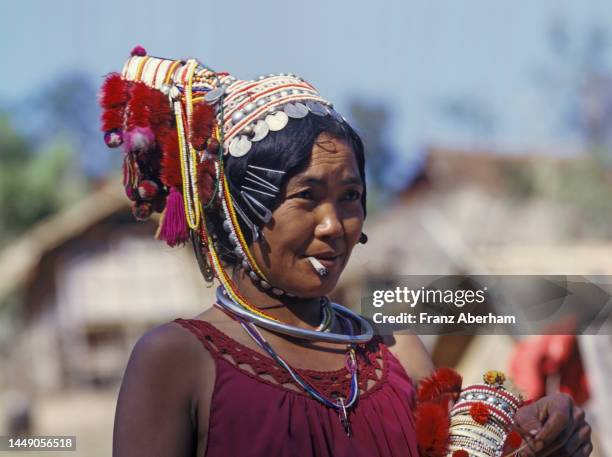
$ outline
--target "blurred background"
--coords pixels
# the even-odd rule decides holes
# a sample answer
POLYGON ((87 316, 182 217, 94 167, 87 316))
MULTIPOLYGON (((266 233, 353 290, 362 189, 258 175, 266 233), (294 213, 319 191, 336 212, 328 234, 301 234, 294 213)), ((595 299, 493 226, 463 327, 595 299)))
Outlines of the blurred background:
MULTIPOLYGON (((210 67, 247 79, 273 72, 295 72, 314 84, 358 130, 366 142, 369 202, 366 246, 358 247, 335 294, 344 304, 357 303, 361 284, 372 274, 564 274, 612 276, 612 4, 608 1, 573 2, 553 0, 505 2, 325 1, 206 2, 116 1, 27 0, 0 3, 0 48, 3 61, 0 89, 0 434, 77 435, 77 452, 65 455, 107 456, 111 453, 113 415, 119 384, 134 341, 152 326, 180 317, 193 317, 213 302, 213 290, 205 287, 188 248, 171 249, 153 239, 156 222, 135 223, 119 183, 121 152, 105 148, 98 120, 97 91, 106 72, 119 71, 134 45, 143 45, 151 55, 172 58, 194 57, 210 67)), ((504 369, 528 396, 564 390, 587 408, 597 447, 594 455, 611 456, 612 396, 607 381, 612 374, 611 322, 595 336, 532 336, 424 337, 436 363, 458 367, 467 382, 477 382, 485 368, 504 369)))

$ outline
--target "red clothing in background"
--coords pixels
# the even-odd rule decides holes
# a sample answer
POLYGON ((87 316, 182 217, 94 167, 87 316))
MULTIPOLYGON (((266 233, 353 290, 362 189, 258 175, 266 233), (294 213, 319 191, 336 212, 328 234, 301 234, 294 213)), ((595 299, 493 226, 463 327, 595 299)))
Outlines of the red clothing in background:
POLYGON ((510 373, 517 386, 522 389, 527 399, 538 399, 545 395, 553 393, 557 391, 569 394, 579 406, 589 400, 589 391, 587 377, 582 362, 578 347, 576 336, 572 335, 541 335, 528 338, 518 343, 514 349, 510 361, 510 373))

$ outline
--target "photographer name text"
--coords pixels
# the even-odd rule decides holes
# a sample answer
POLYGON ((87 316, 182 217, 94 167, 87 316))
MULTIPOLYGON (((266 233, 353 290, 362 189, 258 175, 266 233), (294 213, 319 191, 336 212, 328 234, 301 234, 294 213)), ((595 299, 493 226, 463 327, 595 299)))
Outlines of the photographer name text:
POLYGON ((381 312, 375 312, 372 317, 375 324, 430 324, 434 325, 439 324, 516 324, 516 316, 510 315, 496 315, 492 313, 481 315, 465 312, 460 313, 456 315, 439 315, 422 312, 417 314, 403 313, 388 315, 381 312))

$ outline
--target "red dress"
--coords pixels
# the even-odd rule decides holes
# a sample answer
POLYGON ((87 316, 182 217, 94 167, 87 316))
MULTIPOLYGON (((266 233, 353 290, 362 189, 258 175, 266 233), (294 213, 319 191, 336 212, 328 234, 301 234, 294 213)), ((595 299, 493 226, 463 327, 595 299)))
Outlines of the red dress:
MULTIPOLYGON (((357 405, 348 413, 353 435, 347 436, 336 412, 313 399, 307 393, 287 388, 286 384, 293 384, 292 378, 270 358, 232 339, 210 324, 200 320, 175 319, 175 321, 194 334, 215 359, 216 375, 209 419, 208 441, 205 457, 261 456, 270 457, 304 456, 363 457, 389 456, 418 457, 414 418, 415 390, 411 380, 399 362, 380 341, 376 340, 366 349, 357 353, 359 381, 361 392, 357 405), (263 373, 274 380, 261 378, 263 373), (244 369, 247 364, 252 370, 244 369)), ((348 371, 344 368, 336 371, 299 370, 306 379, 329 397, 335 392, 348 392, 350 379, 348 371)))

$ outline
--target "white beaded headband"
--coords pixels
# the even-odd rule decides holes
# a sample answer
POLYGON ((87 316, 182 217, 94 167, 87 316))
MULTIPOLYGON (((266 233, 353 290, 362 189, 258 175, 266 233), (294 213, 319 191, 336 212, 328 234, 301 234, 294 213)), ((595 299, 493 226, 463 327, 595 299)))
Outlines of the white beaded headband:
POLYGON ((160 90, 175 99, 182 95, 191 69, 195 66, 191 87, 194 94, 201 90, 204 94, 204 100, 216 108, 217 120, 223 127, 224 151, 235 157, 241 157, 248 153, 253 143, 263 140, 270 131, 280 131, 286 126, 290 118, 298 119, 312 113, 318 116, 330 116, 341 122, 345 119, 333 109, 333 105, 321 97, 317 90, 303 79, 292 74, 272 74, 261 76, 255 80, 238 80, 225 72, 215 78, 215 83, 211 83, 211 71, 192 59, 185 62, 179 62, 147 56, 131 56, 122 70, 122 77, 128 80, 140 80, 150 87, 160 90))

